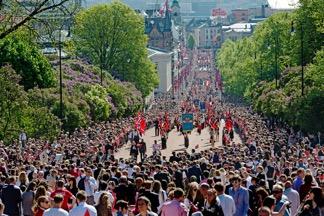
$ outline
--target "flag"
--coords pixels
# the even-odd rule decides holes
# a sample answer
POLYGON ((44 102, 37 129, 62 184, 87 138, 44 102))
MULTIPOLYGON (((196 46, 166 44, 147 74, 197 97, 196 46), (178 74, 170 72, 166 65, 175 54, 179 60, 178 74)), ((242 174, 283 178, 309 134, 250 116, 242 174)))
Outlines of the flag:
POLYGON ((140 125, 139 130, 141 134, 145 134, 144 133, 146 129, 146 120, 143 116, 140 121, 140 125))

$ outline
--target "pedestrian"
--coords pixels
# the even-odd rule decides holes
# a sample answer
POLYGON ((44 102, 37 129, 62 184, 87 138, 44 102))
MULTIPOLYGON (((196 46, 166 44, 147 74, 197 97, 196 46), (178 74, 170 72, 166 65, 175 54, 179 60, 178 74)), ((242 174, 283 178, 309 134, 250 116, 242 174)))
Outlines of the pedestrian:
POLYGON ((60 194, 56 194, 53 199, 53 207, 49 208, 50 209, 45 210, 43 216, 67 216, 69 215, 67 211, 61 208, 62 202, 63 204, 64 197, 60 194))
POLYGON ((5 207, 4 213, 9 215, 12 216, 19 216, 23 213, 21 211, 22 197, 22 193, 19 187, 17 186, 16 185, 16 179, 14 176, 10 176, 8 179, 8 185, 4 185, 2 189, 1 195, 1 199, 5 207))
POLYGON ((162 135, 161 140, 162 149, 166 149, 167 147, 167 140, 166 135, 162 135))
POLYGON ((142 138, 139 144, 139 146, 140 158, 143 163, 145 156, 147 149, 146 144, 142 138))
POLYGON ((189 146, 189 140, 188 133, 184 133, 184 144, 185 148, 188 148, 189 146))
POLYGON ((223 211, 224 215, 225 216, 232 216, 235 214, 236 210, 235 204, 233 198, 230 196, 224 193, 224 185, 220 182, 219 182, 215 184, 215 187, 214 187, 217 193, 217 197, 220 203, 220 205, 223 211))
POLYGON ((77 204, 77 206, 72 209, 69 213, 69 216, 86 216, 84 215, 93 216, 97 216, 97 211, 95 207, 86 203, 87 199, 87 195, 85 191, 79 191, 76 196, 77 204))
POLYGON ((184 191, 180 188, 175 188, 175 189, 173 192, 173 200, 167 202, 162 205, 161 210, 161 216, 188 216, 189 212, 189 211, 185 205, 183 204, 184 198, 184 191))
POLYGON ((233 199, 235 202, 236 211, 234 215, 235 216, 246 216, 248 215, 249 205, 249 193, 247 189, 242 187, 241 184, 241 178, 238 176, 234 176, 231 180, 233 186, 229 189, 229 194, 233 199))

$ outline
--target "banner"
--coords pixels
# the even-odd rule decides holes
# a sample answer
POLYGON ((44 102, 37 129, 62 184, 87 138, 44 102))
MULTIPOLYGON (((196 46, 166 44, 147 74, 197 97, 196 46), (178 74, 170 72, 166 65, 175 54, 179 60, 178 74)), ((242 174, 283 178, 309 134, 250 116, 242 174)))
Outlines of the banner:
POLYGON ((206 110, 206 103, 204 101, 200 101, 200 110, 201 112, 205 112, 206 110))
POLYGON ((187 132, 193 130, 193 114, 191 113, 185 113, 187 114, 182 114, 182 124, 183 132, 187 132))

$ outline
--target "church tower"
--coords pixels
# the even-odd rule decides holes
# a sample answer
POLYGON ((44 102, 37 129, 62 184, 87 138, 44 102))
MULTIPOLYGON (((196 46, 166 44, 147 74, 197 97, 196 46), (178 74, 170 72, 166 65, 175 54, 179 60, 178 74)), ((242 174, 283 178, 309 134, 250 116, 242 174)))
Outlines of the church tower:
POLYGON ((171 7, 172 11, 172 18, 175 24, 176 25, 180 25, 181 23, 180 5, 178 1, 179 0, 173 0, 172 3, 171 7))

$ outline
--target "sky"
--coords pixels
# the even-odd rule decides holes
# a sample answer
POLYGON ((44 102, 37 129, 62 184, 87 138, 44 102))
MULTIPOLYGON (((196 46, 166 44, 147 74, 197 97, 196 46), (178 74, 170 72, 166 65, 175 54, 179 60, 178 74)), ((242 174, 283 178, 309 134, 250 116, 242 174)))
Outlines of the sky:
POLYGON ((298 4, 298 0, 268 0, 268 2, 271 8, 278 9, 291 9, 296 8, 298 4))

